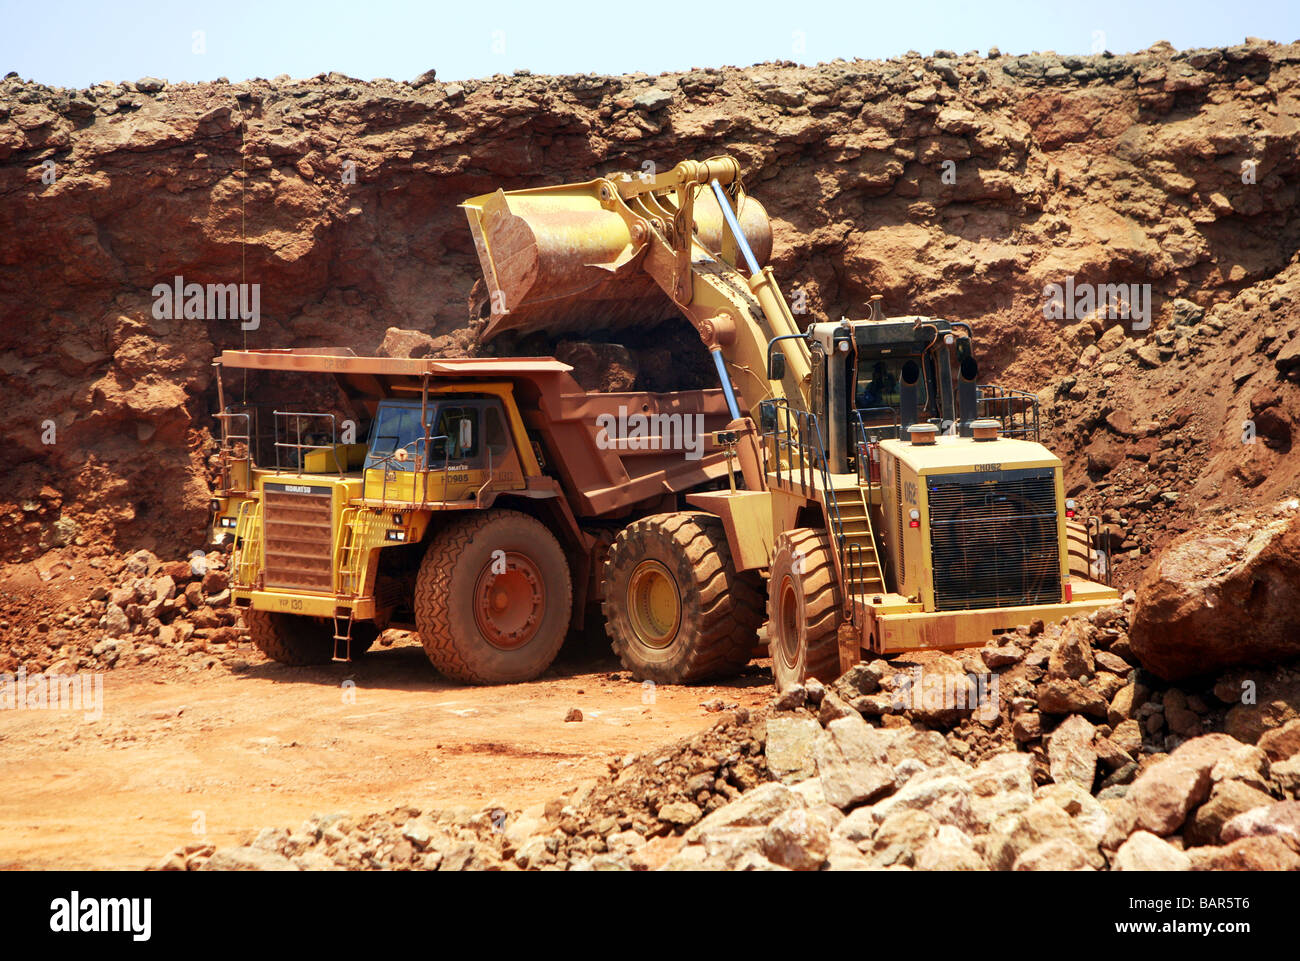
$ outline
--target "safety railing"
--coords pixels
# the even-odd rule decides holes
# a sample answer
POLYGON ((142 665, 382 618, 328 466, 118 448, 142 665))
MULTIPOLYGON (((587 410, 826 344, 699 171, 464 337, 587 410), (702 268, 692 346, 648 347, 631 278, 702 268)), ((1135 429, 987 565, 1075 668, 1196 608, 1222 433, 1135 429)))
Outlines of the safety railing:
MULTIPOLYGON (((250 414, 246 412, 235 412, 228 409, 215 415, 220 427, 221 435, 218 455, 220 474, 219 489, 228 491, 233 489, 234 477, 234 464, 238 461, 252 466, 254 456, 250 414), (234 424, 242 422, 242 432, 240 434, 234 424)), ((243 472, 245 476, 251 480, 251 469, 243 472)))
POLYGON ((1039 442, 1040 434, 1039 403, 1036 395, 1017 389, 985 384, 977 386, 977 417, 999 420, 1001 436, 1039 442))
POLYGON ((231 560, 232 582, 234 586, 248 588, 253 587, 261 565, 262 500, 248 500, 241 503, 237 515, 231 560))
POLYGON ((763 429, 764 475, 775 474, 778 486, 787 485, 806 497, 816 491, 819 478, 823 509, 835 548, 833 556, 842 589, 841 593, 846 616, 850 623, 856 623, 855 594, 849 589, 861 580, 861 573, 865 568, 860 545, 848 543, 837 497, 831 481, 827 457, 822 443, 817 416, 812 412, 791 408, 786 398, 775 398, 760 402, 760 423, 763 429))
POLYGON ((871 488, 880 483, 878 445, 880 440, 900 438, 902 429, 899 410, 892 407, 874 407, 853 410, 850 420, 854 438, 854 457, 859 486, 871 488))
POLYGON ((276 434, 274 445, 277 473, 287 470, 300 471, 304 469, 306 452, 319 450, 328 451, 339 474, 345 473, 345 459, 340 459, 337 442, 337 421, 333 413, 283 411, 273 411, 276 434), (323 431, 309 429, 307 442, 303 440, 303 420, 310 424, 314 421, 327 421, 329 426, 328 442, 324 441, 323 431), (290 419, 292 419, 292 442, 287 439, 290 435, 290 419), (280 440, 283 423, 285 440, 280 440), (283 465, 286 458, 292 463, 288 466, 283 465))

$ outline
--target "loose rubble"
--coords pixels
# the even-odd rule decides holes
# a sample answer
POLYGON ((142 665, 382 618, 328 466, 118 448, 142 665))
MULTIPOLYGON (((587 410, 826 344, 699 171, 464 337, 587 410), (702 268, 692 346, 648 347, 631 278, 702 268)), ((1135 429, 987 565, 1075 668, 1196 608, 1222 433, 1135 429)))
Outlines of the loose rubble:
MULTIPOLYGON (((1136 601, 1130 593, 1122 604, 1053 625, 1034 624, 992 638, 983 648, 860 663, 830 686, 816 681, 784 692, 762 711, 728 710, 702 734, 612 765, 609 778, 528 810, 394 811, 357 818, 315 818, 295 833, 268 828, 219 864, 314 868, 551 870, 1143 870, 1300 869, 1300 716, 1278 712, 1273 701, 1242 699, 1238 672, 1180 688, 1159 680, 1136 663, 1127 630, 1136 601)), ((160 869, 212 865, 213 852, 192 846, 164 857, 160 869)), ((1260 674, 1260 685, 1300 685, 1300 661, 1260 674)))

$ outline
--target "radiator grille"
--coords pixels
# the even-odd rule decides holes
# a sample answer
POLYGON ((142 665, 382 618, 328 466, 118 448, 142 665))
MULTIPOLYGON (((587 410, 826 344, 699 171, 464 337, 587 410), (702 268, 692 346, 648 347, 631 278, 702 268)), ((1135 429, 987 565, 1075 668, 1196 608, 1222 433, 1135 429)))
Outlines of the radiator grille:
POLYGON ((332 488, 274 483, 264 485, 263 527, 264 531, 264 583, 266 587, 322 592, 332 591, 332 488))
POLYGON ((936 607, 938 611, 1057 603, 1061 602, 1061 581, 1054 471, 1049 468, 933 476, 926 478, 936 607))

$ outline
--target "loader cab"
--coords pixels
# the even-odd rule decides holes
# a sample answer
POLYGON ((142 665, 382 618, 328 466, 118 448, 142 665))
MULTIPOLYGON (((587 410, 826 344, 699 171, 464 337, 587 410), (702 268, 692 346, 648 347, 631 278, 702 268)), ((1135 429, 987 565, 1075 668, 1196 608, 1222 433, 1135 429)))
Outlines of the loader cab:
POLYGON ((811 401, 832 472, 853 472, 858 443, 896 438, 912 423, 931 422, 945 430, 958 420, 951 360, 969 353, 969 336, 955 337, 948 322, 932 318, 904 318, 813 324, 809 329, 812 375, 811 401))

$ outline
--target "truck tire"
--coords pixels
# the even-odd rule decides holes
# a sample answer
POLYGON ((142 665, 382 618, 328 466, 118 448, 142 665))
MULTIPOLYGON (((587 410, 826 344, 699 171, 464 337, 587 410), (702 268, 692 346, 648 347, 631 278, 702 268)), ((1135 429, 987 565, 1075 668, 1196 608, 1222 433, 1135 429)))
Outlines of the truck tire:
POLYGON ((472 684, 508 683, 535 679, 552 664, 563 643, 571 620, 572 590, 568 560, 554 535, 538 520, 517 511, 495 510, 452 521, 434 536, 424 555, 417 578, 414 599, 416 623, 425 652, 436 669, 448 678, 472 684))
MULTIPOLYGON (((292 666, 303 666, 324 664, 332 662, 334 647, 334 629, 331 619, 289 614, 281 612, 244 609, 243 618, 250 637, 256 647, 273 660, 292 666)), ((354 659, 369 649, 381 631, 372 622, 353 622, 351 654, 354 659)))
POLYGON ((824 682, 834 681, 839 675, 838 631, 843 619, 841 592, 836 575, 830 537, 824 531, 802 528, 781 533, 776 540, 768 592, 769 645, 774 681, 779 691, 814 677, 824 682))
POLYGON ((616 538, 606 560, 604 613, 613 650, 636 679, 665 683, 688 683, 732 674, 749 661, 758 642, 756 633, 763 620, 761 579, 756 572, 736 572, 721 520, 707 513, 681 512, 648 516, 626 527, 616 538))

